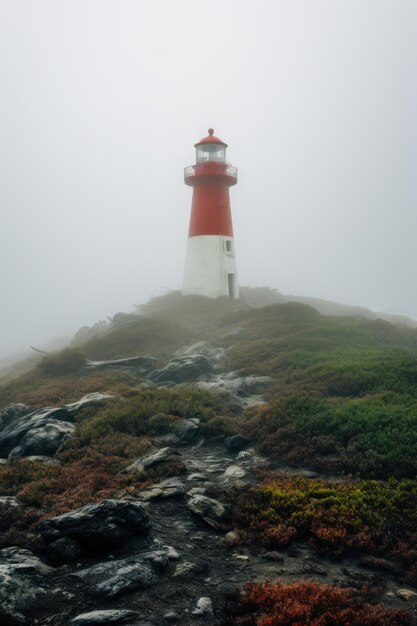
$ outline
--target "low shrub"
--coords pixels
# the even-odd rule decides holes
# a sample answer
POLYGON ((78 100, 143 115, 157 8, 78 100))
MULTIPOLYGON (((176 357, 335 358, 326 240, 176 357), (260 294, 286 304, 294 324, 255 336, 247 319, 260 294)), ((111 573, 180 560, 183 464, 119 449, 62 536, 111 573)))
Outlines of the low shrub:
POLYGON ((292 393, 284 394, 267 405, 256 407, 247 413, 246 424, 248 434, 257 438, 261 451, 292 464, 306 466, 323 471, 332 472, 337 471, 374 478, 398 477, 414 477, 417 472, 417 399, 409 395, 387 392, 352 399, 342 398, 326 398, 313 393, 292 393))
POLYGON ((283 585, 279 582, 269 583, 253 583, 245 585, 243 592, 231 608, 231 615, 223 623, 230 626, 337 626, 406 626, 412 623, 411 615, 407 611, 390 608, 382 604, 373 603, 369 593, 365 590, 359 593, 349 589, 307 581, 283 585))
POLYGON ((280 548, 297 539, 310 541, 320 550, 324 550, 338 556, 353 552, 373 555, 385 558, 390 556, 413 568, 412 558, 417 554, 417 480, 392 480, 387 483, 372 481, 363 481, 355 483, 338 483, 314 479, 279 477, 271 476, 263 483, 237 496, 233 509, 234 524, 249 533, 250 541, 264 545, 269 548, 280 548))
POLYGON ((61 351, 51 353, 43 357, 38 366, 42 373, 48 376, 61 376, 71 374, 80 370, 86 364, 86 355, 80 348, 66 348, 61 351))
MULTIPOLYGON (((121 399, 116 403, 101 408, 89 419, 80 424, 79 435, 84 445, 112 433, 119 432, 134 435, 144 435, 155 429, 155 414, 164 414, 171 417, 164 419, 164 425, 168 426, 168 421, 176 417, 193 418, 199 418, 203 423, 218 415, 228 413, 228 401, 226 396, 212 393, 207 390, 192 386, 183 386, 173 389, 169 389, 153 387, 143 387, 137 390, 128 398, 121 399)), ((162 420, 157 418, 157 422, 162 420)))

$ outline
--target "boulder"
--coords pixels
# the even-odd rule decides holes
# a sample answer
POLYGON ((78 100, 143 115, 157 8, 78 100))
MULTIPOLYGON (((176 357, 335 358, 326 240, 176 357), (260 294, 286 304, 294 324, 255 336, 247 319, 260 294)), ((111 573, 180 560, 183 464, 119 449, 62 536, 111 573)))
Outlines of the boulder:
POLYGON ((199 424, 193 420, 187 419, 183 419, 176 423, 175 428, 175 433, 178 438, 178 444, 185 444, 190 443, 195 436, 199 430, 199 424))
POLYGON ((86 367, 89 369, 110 369, 127 367, 136 369, 141 374, 146 374, 152 370, 155 367, 156 359, 149 356, 135 356, 137 357, 132 357, 114 360, 98 361, 88 361, 86 367))
POLYGON ((213 528, 218 528, 225 517, 226 511, 225 507, 218 501, 204 495, 196 494, 189 499, 187 506, 193 513, 197 515, 213 528))
POLYGON ((17 418, 21 417, 30 413, 30 409, 27 405, 20 403, 16 403, 14 404, 10 404, 0 410, 0 429, 9 424, 9 423, 17 418))
POLYGON ((221 477, 221 481, 224 482, 229 482, 242 479, 246 474, 246 472, 242 467, 238 466, 229 466, 225 471, 221 477))
POLYGON ((213 615, 213 608, 211 599, 208 597, 201 597, 198 601, 196 607, 192 612, 193 615, 198 615, 203 616, 205 615, 209 616, 213 615))
POLYGON ((52 542, 47 547, 48 556, 54 561, 61 562, 71 562, 76 560, 82 555, 82 549, 79 542, 69 537, 63 537, 52 542))
POLYGON ((72 434, 75 428, 73 424, 74 418, 71 412, 63 408, 46 408, 28 414, 10 422, 0 431, 0 456, 6 457, 10 454, 14 456, 28 456, 32 455, 49 456, 56 452, 66 438, 72 434))
POLYGON ((205 376, 211 373, 213 369, 210 359, 206 356, 200 353, 195 354, 187 354, 174 357, 164 368, 155 370, 147 376, 153 382, 157 384, 161 383, 172 382, 177 384, 197 381, 201 376, 205 376))
POLYGON ((45 564, 28 550, 20 548, 13 547, 0 550, 0 624, 27 624, 25 614, 45 599, 51 586, 51 577, 55 570, 45 564))
POLYGON ((169 447, 164 447, 151 454, 141 458, 136 461, 123 470, 125 472, 129 472, 135 470, 139 471, 143 471, 153 467, 163 462, 171 460, 177 456, 181 456, 179 452, 169 447))
POLYGON ((129 540, 133 535, 147 533, 150 527, 149 516, 142 504, 120 500, 106 500, 98 504, 88 505, 53 518, 42 521, 36 526, 48 547, 53 542, 52 551, 57 559, 56 542, 63 538, 69 538, 78 543, 82 549, 90 550, 105 550, 110 546, 120 545, 129 540))
POLYGON ((251 439, 241 434, 237 434, 227 437, 224 442, 224 443, 227 448, 231 450, 239 450, 251 443, 251 439))
POLYGON ((81 614, 71 620, 70 624, 74 626, 91 626, 98 625, 130 623, 135 619, 140 618, 140 614, 134 611, 129 610, 117 609, 111 610, 98 610, 81 614))
POLYGON ((127 558, 98 564, 84 570, 74 573, 73 575, 85 581, 90 585, 88 591, 93 595, 110 598, 114 597, 120 594, 149 587, 154 581, 154 574, 152 566, 144 560, 139 559, 127 558))
POLYGON ((89 405, 95 405, 104 403, 110 400, 115 400, 117 396, 102 393, 98 392, 94 392, 85 395, 79 400, 76 402, 64 405, 64 409, 65 408, 75 414, 82 408, 89 405))
POLYGON ((185 484, 179 479, 175 477, 174 478, 170 478, 151 486, 149 489, 140 493, 140 498, 147 501, 159 498, 182 497, 185 493, 185 484))

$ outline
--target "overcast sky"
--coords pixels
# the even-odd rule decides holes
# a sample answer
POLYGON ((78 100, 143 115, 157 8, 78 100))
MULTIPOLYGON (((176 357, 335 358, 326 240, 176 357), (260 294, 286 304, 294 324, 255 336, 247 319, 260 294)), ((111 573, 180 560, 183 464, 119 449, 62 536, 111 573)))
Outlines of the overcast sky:
POLYGON ((41 0, 0 0, 0 356, 66 334, 165 292, 181 286, 192 189, 183 185, 183 167, 194 162, 193 144, 206 134, 209 126, 229 145, 228 160, 239 168, 239 184, 231 190, 239 282, 244 285, 275 287, 285 293, 314 296, 417 317, 417 264, 417 4, 416 0, 41 0))

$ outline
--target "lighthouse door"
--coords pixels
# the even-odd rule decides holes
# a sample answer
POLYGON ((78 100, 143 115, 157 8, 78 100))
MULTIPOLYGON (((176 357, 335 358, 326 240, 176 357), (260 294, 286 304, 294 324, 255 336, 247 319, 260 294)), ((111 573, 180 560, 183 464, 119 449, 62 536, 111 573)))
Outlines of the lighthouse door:
POLYGON ((235 276, 232 272, 227 275, 228 277, 228 294, 230 299, 234 299, 235 297, 235 276))

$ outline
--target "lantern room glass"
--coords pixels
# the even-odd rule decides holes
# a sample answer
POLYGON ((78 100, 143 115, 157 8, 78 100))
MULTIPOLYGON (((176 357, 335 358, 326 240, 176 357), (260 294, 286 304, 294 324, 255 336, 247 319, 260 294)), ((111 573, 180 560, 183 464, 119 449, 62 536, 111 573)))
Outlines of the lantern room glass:
POLYGON ((224 145, 213 143, 206 143, 200 145, 196 147, 196 163, 202 163, 210 161, 219 162, 226 162, 226 148, 224 145))

